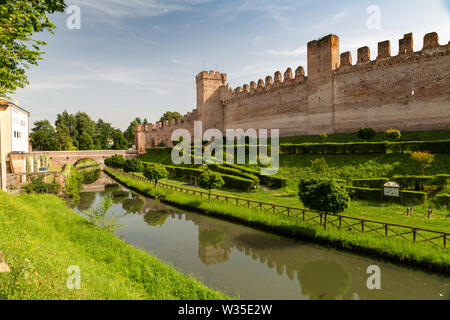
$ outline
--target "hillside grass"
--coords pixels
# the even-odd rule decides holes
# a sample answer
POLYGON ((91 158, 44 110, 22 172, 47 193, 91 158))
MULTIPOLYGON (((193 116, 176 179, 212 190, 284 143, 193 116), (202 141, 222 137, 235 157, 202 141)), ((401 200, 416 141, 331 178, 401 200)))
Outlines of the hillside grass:
POLYGON ((0 249, 12 271, 8 273, 0 273, 0 299, 46 300, 63 299, 153 299, 162 300, 175 299, 227 299, 226 295, 208 288, 193 278, 185 275, 143 251, 132 247, 112 234, 97 227, 66 207, 63 199, 49 195, 27 195, 13 196, 0 191, 0 249), (69 266, 79 266, 81 270, 81 290, 69 290, 66 284, 69 276, 66 272, 69 266))
POLYGON ((155 190, 153 184, 143 182, 114 171, 106 169, 108 173, 117 180, 131 189, 150 197, 163 193, 165 202, 205 214, 219 217, 255 227, 278 234, 301 239, 308 239, 342 248, 371 253, 402 262, 440 271, 446 273, 450 271, 450 249, 442 249, 427 243, 414 244, 401 239, 380 237, 372 233, 362 233, 343 230, 325 230, 321 227, 311 222, 304 222, 281 215, 268 214, 255 209, 251 209, 213 202, 183 193, 167 191, 162 188, 155 190))

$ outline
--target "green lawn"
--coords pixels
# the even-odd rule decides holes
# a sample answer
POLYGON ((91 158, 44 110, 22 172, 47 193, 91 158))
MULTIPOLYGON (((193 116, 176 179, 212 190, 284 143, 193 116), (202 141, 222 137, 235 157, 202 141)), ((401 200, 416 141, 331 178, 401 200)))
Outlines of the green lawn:
POLYGON ((89 223, 85 219, 66 207, 64 201, 56 196, 46 195, 28 195, 12 196, 0 191, 0 249, 12 271, 6 274, 0 272, 0 299, 150 299, 224 299, 226 296, 203 285, 196 280, 177 271, 172 267, 145 252, 132 247, 115 236, 89 223), (69 266, 79 266, 81 271, 81 290, 69 290, 66 284, 69 276, 66 272, 69 266))

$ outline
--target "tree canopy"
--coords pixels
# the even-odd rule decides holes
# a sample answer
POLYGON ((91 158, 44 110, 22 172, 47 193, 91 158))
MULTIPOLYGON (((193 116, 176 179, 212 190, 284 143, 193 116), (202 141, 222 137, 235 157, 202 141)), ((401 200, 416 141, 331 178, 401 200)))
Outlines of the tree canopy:
POLYGON ((182 115, 178 112, 166 111, 162 117, 161 116, 160 122, 165 121, 163 120, 168 120, 170 121, 172 119, 182 118, 182 115))
POLYGON ((35 0, 31 1, 19 0, 0 0, 0 96, 5 97, 14 93, 17 88, 24 88, 28 83, 26 72, 32 65, 37 65, 39 60, 42 60, 43 51, 40 49, 47 44, 43 41, 33 39, 34 34, 46 31, 53 33, 55 26, 47 15, 57 12, 64 12, 65 6, 64 0, 35 0))

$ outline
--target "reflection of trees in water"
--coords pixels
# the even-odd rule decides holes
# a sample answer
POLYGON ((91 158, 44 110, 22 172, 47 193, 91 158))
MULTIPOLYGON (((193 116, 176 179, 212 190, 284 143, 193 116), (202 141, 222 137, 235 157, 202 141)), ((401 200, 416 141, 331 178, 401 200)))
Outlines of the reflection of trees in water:
POLYGON ((106 184, 104 188, 106 192, 108 192, 119 191, 120 189, 120 185, 117 183, 109 183, 111 184, 106 184))
POLYGON ((339 298, 342 299, 344 295, 349 289, 351 282, 350 274, 345 270, 343 266, 333 261, 312 261, 314 262, 309 262, 302 265, 298 274, 298 279, 301 285, 303 295, 309 295, 311 299, 335 299, 339 298))
POLYGON ((96 168, 92 168, 82 169, 78 170, 82 178, 82 184, 88 185, 91 184, 95 183, 99 178, 101 173, 100 167, 94 167, 96 168))
POLYGON ((118 190, 120 191, 114 191, 111 193, 113 201, 113 203, 117 204, 121 203, 127 199, 129 198, 130 193, 126 191, 118 190))
POLYGON ((89 209, 92 205, 94 202, 96 197, 96 193, 94 192, 83 192, 81 193, 80 194, 80 200, 76 203, 74 204, 78 211, 82 212, 89 209))
POLYGON ((139 213, 144 205, 144 201, 142 199, 138 198, 134 198, 132 199, 128 199, 124 200, 122 204, 122 208, 128 213, 139 213))
POLYGON ((160 210, 158 211, 150 211, 145 214, 144 219, 147 224, 151 226, 163 226, 169 216, 169 212, 166 210, 160 210))

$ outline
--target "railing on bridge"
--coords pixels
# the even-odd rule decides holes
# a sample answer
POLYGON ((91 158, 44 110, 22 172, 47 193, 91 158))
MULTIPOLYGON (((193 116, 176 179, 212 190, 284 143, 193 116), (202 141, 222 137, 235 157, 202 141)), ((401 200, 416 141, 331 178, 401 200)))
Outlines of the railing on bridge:
MULTIPOLYGON (((362 233, 373 233, 385 238, 401 238, 413 243, 430 243, 438 247, 447 249, 447 242, 450 238, 450 233, 439 231, 426 229, 403 225, 377 221, 335 214, 319 212, 310 210, 257 201, 230 196, 211 193, 211 200, 219 203, 223 203, 253 209, 257 209, 263 212, 282 216, 302 222, 310 222, 318 225, 326 229, 332 228, 340 230, 345 230, 354 231, 362 233)), ((209 196, 209 192, 181 187, 159 182, 158 185, 174 191, 189 194, 207 199, 209 196)), ((153 183, 149 179, 134 174, 111 168, 107 168, 109 169, 143 182, 153 183)))

